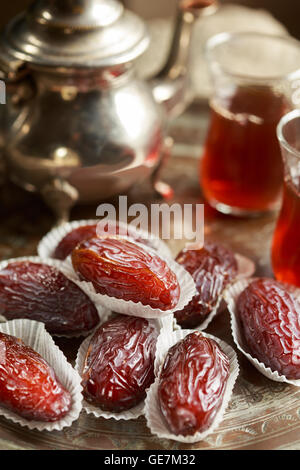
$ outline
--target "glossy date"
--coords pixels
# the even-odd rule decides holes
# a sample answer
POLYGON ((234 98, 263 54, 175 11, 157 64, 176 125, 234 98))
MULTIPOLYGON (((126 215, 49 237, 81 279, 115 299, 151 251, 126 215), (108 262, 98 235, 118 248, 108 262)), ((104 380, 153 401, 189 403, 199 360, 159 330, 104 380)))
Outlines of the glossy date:
POLYGON ((120 315, 103 324, 95 333, 90 342, 82 376, 83 378, 84 395, 87 401, 99 406, 103 411, 120 412, 130 409, 142 401, 145 397, 145 392, 154 380, 154 363, 157 337, 158 333, 155 327, 146 320, 139 318, 120 315))
POLYGON ((174 313, 178 324, 185 328, 194 328, 201 324, 204 319, 208 316, 216 305, 220 296, 228 284, 237 276, 238 268, 236 259, 232 251, 221 245, 209 242, 203 248, 198 250, 186 249, 182 250, 177 256, 176 261, 184 267, 192 276, 196 285, 197 293, 190 302, 181 310, 174 313))
POLYGON ((56 247, 53 253, 53 258, 61 260, 65 260, 72 252, 78 244, 90 238, 94 238, 97 236, 108 236, 113 230, 115 233, 115 235, 127 236, 138 242, 150 247, 155 248, 153 243, 149 237, 149 239, 143 238, 134 230, 130 226, 122 227, 117 223, 110 222, 110 225, 106 224, 101 232, 98 224, 93 224, 82 226, 75 228, 65 235, 56 247))
POLYGON ((57 379, 54 371, 44 359, 36 352, 31 348, 25 345, 21 340, 9 335, 0 332, 0 347, 1 351, 0 374, 0 405, 12 411, 26 419, 48 422, 56 421, 65 416, 70 409, 71 405, 71 395, 60 383, 57 379))
POLYGON ((54 267, 44 264, 28 261, 12 262, 0 271, 0 314, 9 320, 23 318, 39 321, 44 323, 48 331, 53 334, 75 334, 87 332, 94 328, 99 322, 99 316, 96 308, 87 295, 74 283, 67 278, 58 270, 54 267))
POLYGON ((93 238, 81 243, 72 253, 72 261, 74 269, 82 280, 91 282, 98 293, 125 300, 146 305, 163 310, 173 309, 177 304, 180 294, 180 287, 176 275, 168 266, 166 262, 153 252, 147 251, 140 246, 126 239, 107 237, 105 238, 93 238))
POLYGON ((290 379, 300 379, 300 303, 290 291, 290 287, 283 284, 272 279, 262 278, 254 281, 241 293, 238 299, 237 304, 238 317, 241 323, 242 331, 251 354, 266 366, 290 379))
POLYGON ((229 360, 214 340, 206 338, 197 331, 188 335, 178 343, 171 347, 164 362, 160 376, 158 391, 158 397, 160 408, 168 427, 173 434, 186 436, 205 431, 212 423, 222 403, 229 374, 229 360))

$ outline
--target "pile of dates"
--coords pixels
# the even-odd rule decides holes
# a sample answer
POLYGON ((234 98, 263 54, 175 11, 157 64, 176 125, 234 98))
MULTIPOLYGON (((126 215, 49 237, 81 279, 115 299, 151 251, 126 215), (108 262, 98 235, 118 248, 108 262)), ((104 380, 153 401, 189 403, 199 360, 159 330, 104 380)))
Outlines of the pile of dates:
POLYGON ((300 333, 299 322, 300 306, 296 295, 289 287, 270 279, 252 279, 253 264, 219 243, 208 242, 202 247, 186 247, 173 259, 161 240, 141 235, 135 229, 116 226, 113 234, 110 230, 98 232, 96 221, 81 221, 52 230, 39 244, 39 257, 6 260, 0 263, 0 317, 8 325, 23 321, 24 337, 17 337, 0 329, 0 414, 7 410, 22 418, 21 424, 43 422, 67 424, 67 417, 75 403, 66 381, 57 376, 55 360, 51 365, 24 340, 33 321, 44 324, 49 336, 49 348, 51 336, 83 337, 73 372, 81 383, 83 400, 81 405, 86 412, 109 419, 133 419, 144 414, 152 434, 185 442, 197 442, 213 431, 221 421, 231 397, 238 370, 236 355, 233 349, 222 341, 202 332, 218 313, 222 314, 225 299, 234 318, 234 339, 242 338, 246 353, 265 369, 296 384, 300 377, 300 333))

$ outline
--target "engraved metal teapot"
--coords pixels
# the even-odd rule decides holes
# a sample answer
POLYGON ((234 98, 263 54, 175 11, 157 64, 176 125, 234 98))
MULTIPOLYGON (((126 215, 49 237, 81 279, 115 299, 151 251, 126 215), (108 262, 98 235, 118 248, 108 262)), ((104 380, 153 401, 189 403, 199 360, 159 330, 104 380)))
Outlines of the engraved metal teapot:
POLYGON ((135 76, 134 61, 148 46, 149 38, 143 21, 114 0, 36 0, 26 12, 20 14, 7 25, 0 39, 0 69, 6 82, 8 95, 1 138, 9 176, 15 182, 30 191, 38 191, 57 214, 60 220, 68 218, 69 210, 77 201, 83 203, 99 202, 103 199, 126 191, 137 182, 152 178, 153 184, 158 180, 159 169, 168 150, 165 130, 168 117, 180 114, 189 102, 189 93, 187 68, 189 47, 192 27, 195 19, 202 15, 210 14, 217 8, 214 0, 191 1, 187 0, 179 2, 176 24, 169 57, 162 71, 147 83, 135 76))

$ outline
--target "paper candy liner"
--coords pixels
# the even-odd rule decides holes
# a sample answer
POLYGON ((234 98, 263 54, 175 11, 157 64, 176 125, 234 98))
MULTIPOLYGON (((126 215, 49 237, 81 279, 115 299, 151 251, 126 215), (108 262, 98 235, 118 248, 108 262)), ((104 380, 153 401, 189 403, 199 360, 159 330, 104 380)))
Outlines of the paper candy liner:
MULTIPOLYGON (((250 277, 254 274, 256 268, 255 263, 251 260, 239 254, 234 254, 237 262, 238 268, 237 280, 242 279, 250 277)), ((201 331, 206 329, 216 315, 220 313, 226 309, 226 303, 224 300, 224 294, 227 288, 226 286, 222 293, 221 293, 215 306, 213 309, 201 324, 197 328, 201 331)))
MULTIPOLYGON (((98 224, 101 221, 98 219, 91 219, 87 220, 83 220, 70 222, 61 224, 59 227, 54 228, 47 234, 43 237, 38 246, 38 253, 41 258, 53 258, 54 251, 64 237, 73 230, 80 227, 85 226, 98 224)), ((135 230, 130 224, 128 225, 124 223, 118 222, 118 225, 125 230, 129 227, 129 230, 136 233, 138 237, 149 240, 150 246, 159 253, 167 257, 171 257, 171 253, 167 245, 162 240, 152 235, 149 239, 149 233, 141 230, 135 230)), ((70 259, 69 257, 62 261, 70 265, 70 259)))
MULTIPOLYGON (((135 419, 144 414, 145 400, 129 410, 118 413, 115 413, 101 410, 100 407, 92 404, 83 399, 83 409, 89 414, 93 414, 97 418, 101 417, 107 419, 124 420, 128 420, 135 419)), ((83 371, 86 357, 89 346, 91 340, 93 335, 91 335, 85 339, 81 345, 77 355, 75 368, 81 376, 83 371)), ((165 335, 170 335, 173 330, 173 315, 170 315, 161 319, 154 320, 152 319, 148 320, 150 324, 152 324, 157 328, 159 332, 163 331, 165 335)), ((101 322, 102 325, 105 322, 101 322)))
MULTIPOLYGON (((133 243, 154 256, 159 256, 162 260, 166 262, 168 266, 176 276, 180 286, 180 297, 178 303, 173 309, 165 310, 154 308, 148 305, 144 305, 140 302, 129 301, 108 296, 103 294, 97 293, 92 283, 84 281, 80 281, 73 268, 69 268, 65 265, 65 270, 70 278, 76 280, 82 288, 89 289, 95 296, 99 304, 111 311, 124 314, 148 319, 155 318, 160 318, 171 314, 178 310, 180 310, 191 301, 196 292, 196 287, 192 276, 179 264, 174 259, 163 256, 152 249, 136 242, 133 243)), ((121 237, 128 240, 132 242, 131 238, 125 237, 121 237)))
MULTIPOLYGON (((75 278, 73 273, 71 277, 62 262, 56 260, 44 259, 34 256, 32 257, 27 257, 13 258, 5 260, 0 263, 0 270, 5 269, 8 265, 12 263, 17 262, 30 261, 29 262, 42 264, 54 267, 58 270, 69 280, 73 282, 88 296, 95 306, 99 315, 99 320, 104 320, 109 316, 111 312, 100 304, 96 296, 92 290, 83 283, 81 283, 75 278)), ((52 333, 52 336, 60 337, 73 338, 90 335, 90 332, 81 332, 69 334, 66 333, 62 334, 56 334, 52 333)), ((4 322, 8 320, 2 315, 0 315, 0 322, 4 322)))
POLYGON ((40 431, 59 431, 66 427, 71 426, 73 422, 77 420, 82 409, 82 394, 81 379, 79 375, 68 362, 61 350, 55 344, 51 336, 47 332, 43 323, 24 319, 19 320, 14 320, 0 324, 0 332, 19 338, 28 346, 29 346, 41 355, 54 370, 56 377, 71 395, 72 399, 72 405, 70 410, 66 416, 55 422, 48 423, 32 420, 26 420, 13 412, 0 406, 0 415, 14 422, 31 430, 36 429, 40 431))
POLYGON ((204 439, 216 429, 222 420, 226 409, 231 398, 234 385, 239 372, 239 367, 236 354, 232 348, 225 342, 211 335, 201 332, 204 337, 212 339, 216 341, 222 350, 227 356, 230 362, 229 376, 226 385, 222 403, 217 413, 213 422, 209 428, 203 432, 198 432, 191 436, 185 436, 172 434, 167 425, 161 412, 158 399, 158 390, 160 373, 166 356, 171 347, 183 339, 189 334, 200 330, 178 330, 169 335, 165 335, 163 330, 158 339, 155 366, 155 371, 157 376, 155 381, 151 386, 147 394, 145 405, 145 414, 148 426, 152 433, 160 438, 164 438, 186 443, 193 443, 198 442, 204 439))
POLYGON ((231 328, 234 341, 237 347, 247 358, 253 365, 258 370, 265 376, 270 379, 277 382, 284 382, 300 387, 300 379, 296 380, 291 380, 276 371, 272 371, 270 367, 267 367, 261 362, 250 354, 249 350, 243 336, 236 306, 237 302, 239 296, 249 284, 255 280, 255 278, 251 278, 238 281, 225 291, 225 298, 231 317, 231 328))

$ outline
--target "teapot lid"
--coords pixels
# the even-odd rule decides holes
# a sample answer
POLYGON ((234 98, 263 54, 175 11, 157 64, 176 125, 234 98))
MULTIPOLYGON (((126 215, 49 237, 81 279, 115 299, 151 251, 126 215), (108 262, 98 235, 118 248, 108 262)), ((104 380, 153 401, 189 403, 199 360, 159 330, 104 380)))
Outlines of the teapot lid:
POLYGON ((144 22, 134 14, 125 9, 121 3, 115 0, 35 0, 27 11, 20 14, 9 23, 5 29, 0 40, 0 53, 6 54, 14 63, 24 62, 42 66, 51 66, 68 68, 75 67, 105 67, 128 62, 134 59, 144 52, 148 45, 149 39, 144 22))

